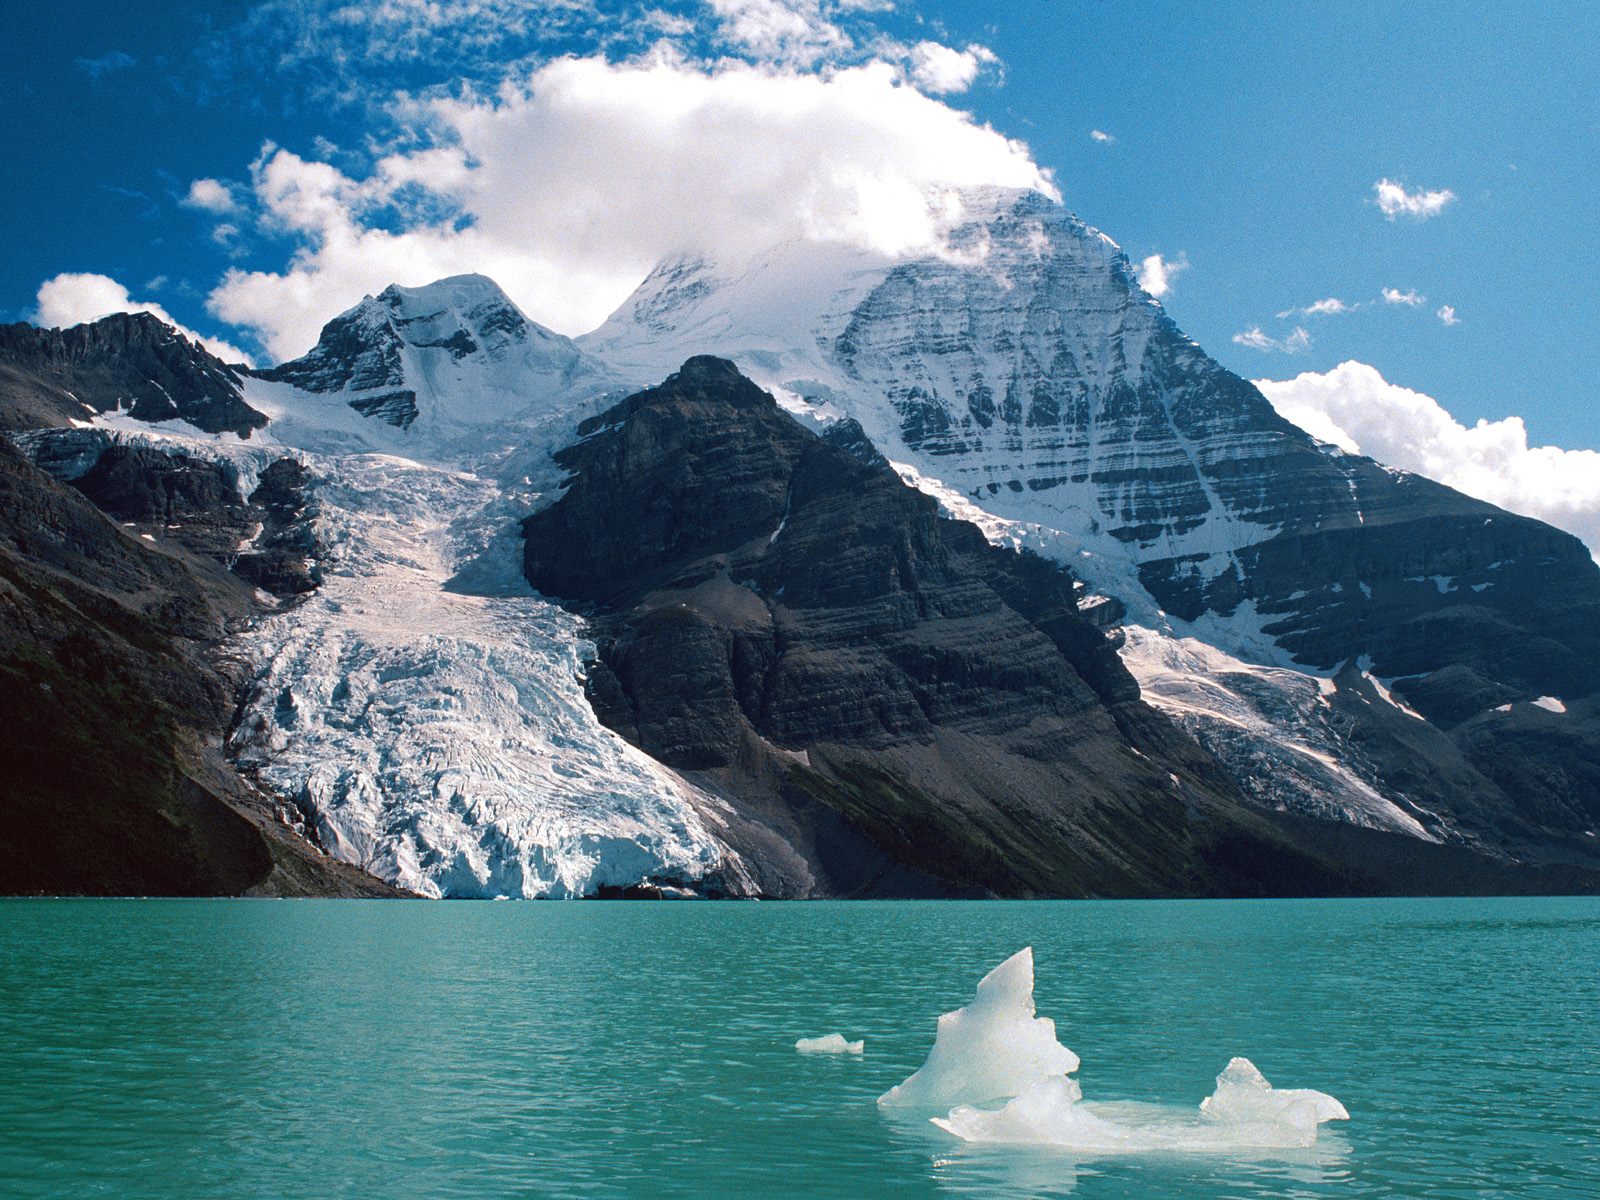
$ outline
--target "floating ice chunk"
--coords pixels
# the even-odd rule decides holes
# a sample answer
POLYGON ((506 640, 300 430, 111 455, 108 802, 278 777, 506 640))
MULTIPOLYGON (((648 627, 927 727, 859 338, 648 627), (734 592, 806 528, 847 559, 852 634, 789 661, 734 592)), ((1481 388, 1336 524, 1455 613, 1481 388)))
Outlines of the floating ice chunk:
POLYGON ((1038 1081, 1000 1109, 986 1110, 971 1106, 957 1106, 944 1118, 932 1118, 932 1123, 966 1142, 1066 1145, 1082 1149, 1104 1150, 1118 1148, 1127 1140, 1128 1132, 1100 1118, 1079 1104, 1082 1095, 1079 1083, 1063 1074, 1038 1081))
POLYGON ((839 1033, 831 1033, 820 1037, 798 1039, 795 1045, 796 1050, 802 1053, 817 1053, 863 1055, 864 1051, 864 1040, 848 1041, 839 1033))
POLYGON ((1211 1121, 1234 1124, 1264 1125, 1282 1123, 1310 1134, 1305 1144, 1314 1140, 1317 1126, 1330 1120, 1349 1120, 1348 1110, 1333 1096, 1310 1089, 1275 1089, 1248 1059, 1235 1056, 1218 1077, 1216 1090, 1200 1104, 1202 1115, 1211 1121))
POLYGON ((933 1118, 933 1123, 964 1141, 997 1144, 1043 1144, 1094 1155, 1133 1153, 1243 1153, 1306 1147, 1315 1143, 1321 1123, 1349 1118, 1342 1104, 1325 1093, 1301 1089, 1274 1089, 1248 1060, 1235 1057, 1218 1078, 1216 1091, 1196 1111, 1143 1103, 1084 1103, 1077 1082, 1062 1075, 1040 1081, 997 1110, 966 1106, 954 1108, 945 1118, 933 1118))
POLYGON ((1079 1057, 1057 1041, 1053 1020, 1035 1016, 1033 955, 1028 946, 1003 962, 980 980, 972 1004, 938 1018, 936 1041, 923 1067, 879 1098, 878 1103, 886 1107, 938 1109, 1017 1096, 1038 1082, 1075 1071, 1079 1066, 1079 1057))

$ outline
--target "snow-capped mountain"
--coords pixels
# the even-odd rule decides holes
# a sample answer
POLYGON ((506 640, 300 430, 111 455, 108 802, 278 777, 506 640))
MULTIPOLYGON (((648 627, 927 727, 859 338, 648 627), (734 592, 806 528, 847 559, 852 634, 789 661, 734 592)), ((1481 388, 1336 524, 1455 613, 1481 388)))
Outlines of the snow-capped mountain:
MULTIPOLYGON (((1039 193, 988 188, 967 194, 967 214, 944 254, 900 263, 792 244, 734 266, 689 256, 662 264, 612 318, 577 344, 641 384, 693 353, 722 353, 814 421, 853 417, 903 474, 1002 541, 1031 547, 1069 565, 1136 628, 1127 661, 1162 706, 1232 767, 1260 803, 1385 827, 1406 828, 1424 811, 1477 806, 1482 772, 1454 761, 1449 789, 1413 774, 1401 788, 1351 713, 1323 722, 1346 666, 1388 719, 1458 719, 1461 695, 1578 696, 1594 689, 1582 675, 1600 654, 1600 579, 1576 538, 1320 444, 1278 416, 1256 388, 1214 363, 1142 289, 1116 245, 1039 193), (1241 693, 1221 684, 1215 662, 1241 665, 1229 678, 1253 681, 1241 693)), ((1445 815, 1423 824, 1469 838, 1445 815)))
POLYGON ((358 413, 412 434, 408 442, 437 441, 485 429, 514 416, 533 402, 600 379, 604 373, 569 340, 527 319, 491 279, 464 274, 416 288, 392 286, 341 314, 326 325, 316 346, 306 356, 261 373, 262 379, 289 384, 301 391, 339 400, 358 413))
MULTIPOLYGON (((93 431, 20 435, 31 456, 161 551, 265 588, 217 652, 241 678, 229 752, 293 825, 334 855, 426 895, 579 895, 637 886, 719 894, 988 889, 1017 892, 1459 886, 1509 859, 1592 865, 1600 801, 1600 568, 1565 534, 1314 442, 1179 331, 1112 242, 1036 192, 976 189, 944 252, 898 263, 850 249, 791 242, 737 264, 684 255, 663 262, 601 328, 574 341, 541 329, 481 275, 384 290, 330 321, 305 357, 250 375, 201 361, 194 374, 230 383, 248 444, 157 407, 60 410, 62 382, 27 356, 15 372, 29 401, 8 403, 14 425, 93 424, 93 431), (999 547, 1042 555, 988 558, 899 494, 908 483, 999 547), (732 361, 813 434, 762 406, 699 354, 732 361), (198 515, 197 471, 226 521, 198 515), (847 465, 888 459, 900 483, 847 465), (1280 855, 1275 884, 1257 869, 1280 855)), ((12 340, 46 347, 78 332, 26 331, 12 340)), ((136 356, 115 356, 118 371, 151 374, 136 356)))

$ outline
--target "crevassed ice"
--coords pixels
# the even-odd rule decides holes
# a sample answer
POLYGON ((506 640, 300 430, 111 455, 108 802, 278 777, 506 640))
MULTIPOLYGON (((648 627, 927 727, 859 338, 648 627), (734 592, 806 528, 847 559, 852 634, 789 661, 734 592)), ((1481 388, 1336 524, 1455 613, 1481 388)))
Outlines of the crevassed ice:
POLYGON ((329 853, 427 896, 574 897, 651 878, 698 882, 715 873, 724 888, 747 890, 742 864, 716 835, 717 803, 599 724, 582 691, 583 641, 579 620, 535 595, 517 572, 510 513, 496 513, 500 491, 490 480, 376 453, 311 459, 318 476, 319 538, 327 550, 324 585, 293 610, 262 620, 235 644, 256 677, 229 749, 271 789, 296 801, 329 853), (452 591, 450 580, 470 559, 479 595, 452 591), (469 544, 482 528, 501 529, 502 546, 469 544))

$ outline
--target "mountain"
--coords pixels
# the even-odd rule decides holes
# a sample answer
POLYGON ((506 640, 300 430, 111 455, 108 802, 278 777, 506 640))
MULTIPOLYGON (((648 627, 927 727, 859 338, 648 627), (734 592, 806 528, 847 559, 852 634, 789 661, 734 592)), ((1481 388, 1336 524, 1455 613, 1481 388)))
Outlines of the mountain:
POLYGON ((230 432, 244 438, 267 424, 267 418, 243 401, 241 369, 224 363, 197 344, 148 313, 124 313, 66 329, 40 329, 24 324, 0 325, 0 430, 18 430, 44 425, 68 425, 99 414, 125 412, 137 421, 157 423, 180 421, 209 434, 230 432))
POLYGON ((570 340, 527 319, 493 281, 478 275, 462 275, 417 288, 390 286, 375 297, 369 296, 325 325, 317 344, 306 356, 260 373, 262 379, 289 384, 305 393, 336 396, 356 412, 408 432, 420 421, 417 435, 434 437, 493 424, 544 392, 564 390, 595 369, 570 340))
MULTIPOLYGON (((221 742, 237 683, 209 652, 250 605, 250 588, 216 562, 173 544, 167 550, 139 528, 169 529, 170 509, 128 529, 107 518, 84 493, 49 476, 0 439, 0 716, 7 733, 0 756, 0 841, 8 893, 158 894, 393 895, 395 889, 322 855, 284 826, 277 800, 244 781, 222 757, 221 742)), ((251 510, 237 499, 219 507, 202 486, 188 493, 202 499, 209 546, 220 508, 244 520, 251 510)), ((116 477, 130 474, 127 459, 105 466, 97 499, 117 498, 116 477)), ((158 454, 165 475, 191 473, 158 454)), ((95 457, 117 457, 113 446, 95 457)))
MULTIPOLYGON (((87 587, 97 600, 54 609, 60 632, 129 663, 122 609, 148 619, 130 645, 168 661, 199 697, 143 745, 258 829, 280 864, 351 865, 421 895, 1040 895, 1592 890, 1600 886, 1600 571, 1574 538, 1309 439, 1178 330, 1109 240, 1034 193, 977 189, 945 250, 906 261, 795 242, 735 264, 685 255, 663 262, 603 327, 575 340, 541 329, 478 275, 380 292, 331 321, 307 356, 258 373, 219 365, 160 332, 96 351, 95 378, 118 380, 87 406, 50 353, 12 359, 0 412, 32 481, 133 557, 182 568, 134 576, 106 602, 91 562, 72 559, 62 583, 52 547, 17 517, 17 587, 87 587), (236 389, 244 425, 121 397, 175 395, 172 363, 236 389)), ((107 335, 10 327, 19 346, 102 345, 107 335)), ((78 708, 51 720, 110 740, 121 711, 78 708)), ((48 843, 73 788, 41 808, 24 787, 32 836, 48 843)), ((108 877, 138 858, 139 835, 100 838, 108 877)), ((26 613, 0 662, 33 681, 26 613)), ((246 872, 218 866, 206 887, 237 891, 246 872)), ((154 675, 117 696, 165 695, 154 675)))
POLYGON ((999 539, 1030 546, 1073 567, 1134 631, 1129 667, 1161 690, 1151 695, 1233 768, 1261 804, 1392 828, 1431 827, 1437 836, 1502 844, 1511 823, 1516 845, 1587 857, 1599 812, 1591 751, 1600 649, 1600 570, 1578 539, 1411 475, 1321 445, 1279 417, 1258 390, 1209 359, 1142 290, 1116 245, 1038 193, 993 189, 973 192, 946 254, 897 263, 791 245, 731 267, 696 256, 663 263, 609 321, 577 344, 642 384, 692 353, 722 353, 814 421, 851 417, 906 475, 999 539), (1219 688, 1206 668, 1176 687, 1174 663, 1221 657, 1245 689, 1219 688), (1421 736, 1444 771, 1406 771, 1421 736), (1384 727, 1417 714, 1431 728, 1397 735, 1384 727), (1562 716, 1534 738, 1512 726, 1562 716))
POLYGON ((539 590, 585 606, 600 650, 588 674, 589 696, 603 722, 729 804, 728 837, 768 895, 879 894, 1133 895, 1273 891, 1297 863, 1312 888, 1320 873, 1237 802, 1224 776, 1164 719, 1145 707, 1111 643, 1077 613, 1078 585, 1058 566, 989 545, 974 526, 939 516, 935 501, 905 485, 881 458, 864 459, 804 429, 724 359, 693 358, 665 381, 579 427, 580 440, 556 458, 572 475, 561 499, 525 522, 527 576, 539 590))

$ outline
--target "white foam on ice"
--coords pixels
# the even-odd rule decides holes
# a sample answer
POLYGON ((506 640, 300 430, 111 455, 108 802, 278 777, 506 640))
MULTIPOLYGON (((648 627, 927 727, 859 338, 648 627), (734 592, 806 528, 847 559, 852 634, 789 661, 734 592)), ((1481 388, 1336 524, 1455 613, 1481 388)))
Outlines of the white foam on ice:
POLYGON ((1034 969, 1032 948, 1025 948, 1007 959, 981 979, 971 1005, 939 1016, 935 1043, 923 1067, 877 1100, 883 1107, 935 1109, 1014 1096, 1044 1079, 1078 1070, 1079 1056, 1058 1042, 1053 1020, 1036 1016, 1034 1000, 1034 969))
POLYGON ((837 1032, 818 1037, 798 1039, 795 1045, 796 1050, 801 1053, 859 1055, 864 1054, 865 1040, 850 1041, 837 1032))

